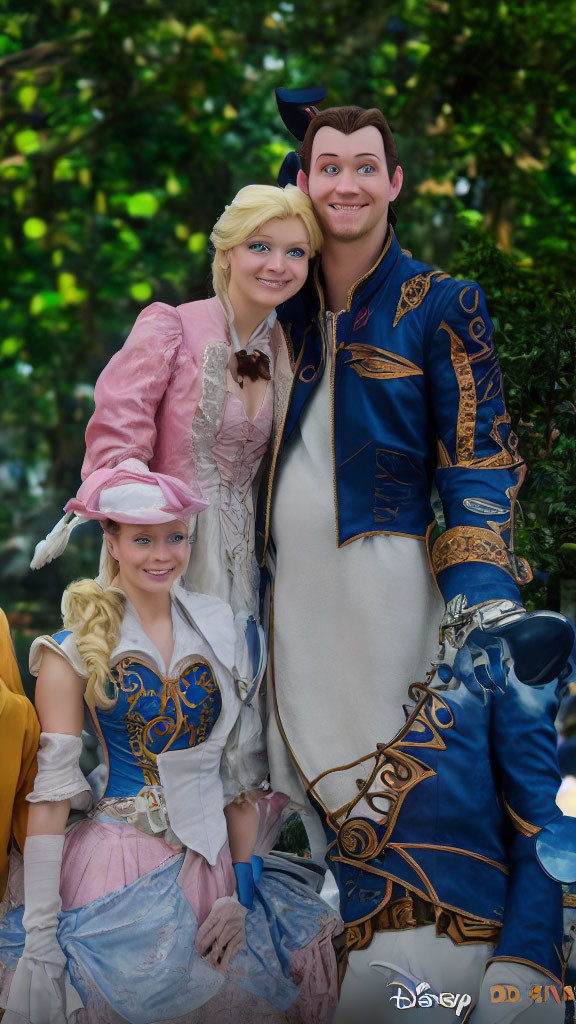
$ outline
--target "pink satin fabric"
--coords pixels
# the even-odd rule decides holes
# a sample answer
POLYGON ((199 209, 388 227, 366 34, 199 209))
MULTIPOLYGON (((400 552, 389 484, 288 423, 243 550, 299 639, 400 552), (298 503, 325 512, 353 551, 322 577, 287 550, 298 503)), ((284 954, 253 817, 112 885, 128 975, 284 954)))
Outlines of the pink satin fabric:
MULTIPOLYGON (((148 836, 132 826, 92 820, 79 823, 68 835, 65 842, 61 883, 62 906, 64 910, 70 910, 110 893, 124 888, 178 853, 161 839, 148 836)), ((235 890, 235 877, 227 844, 219 853, 216 865, 212 868, 203 857, 187 849, 179 878, 180 884, 200 923, 205 919, 215 899, 224 895, 232 895, 235 890)))
MULTIPOLYGON (((123 347, 115 354, 101 373, 95 388, 96 409, 88 425, 86 435, 86 454, 82 470, 82 479, 101 466, 113 466, 124 459, 135 457, 150 465, 151 469, 175 476, 191 486, 196 483, 194 455, 191 439, 191 428, 202 394, 203 356, 207 344, 229 343, 227 318, 220 301, 215 297, 174 307, 156 302, 142 311, 123 347)), ((272 328, 271 343, 275 349, 280 345, 281 329, 276 325, 272 328)))

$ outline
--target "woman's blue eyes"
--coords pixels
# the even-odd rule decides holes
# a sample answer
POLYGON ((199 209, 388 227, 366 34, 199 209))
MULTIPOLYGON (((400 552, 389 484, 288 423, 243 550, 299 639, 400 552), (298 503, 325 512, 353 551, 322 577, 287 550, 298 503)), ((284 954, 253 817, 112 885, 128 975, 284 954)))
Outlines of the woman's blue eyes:
MULTIPOLYGON (((171 544, 177 544, 181 543, 186 539, 182 533, 178 533, 168 537, 167 542, 171 544)), ((151 541, 151 539, 147 537, 138 537, 134 539, 134 543, 141 545, 148 545, 151 541)))
MULTIPOLYGON (((270 251, 270 247, 266 243, 258 242, 253 242, 248 245, 248 250, 258 253, 265 253, 270 251)), ((307 256, 306 251, 299 247, 295 247, 287 251, 287 255, 298 259, 307 256)))

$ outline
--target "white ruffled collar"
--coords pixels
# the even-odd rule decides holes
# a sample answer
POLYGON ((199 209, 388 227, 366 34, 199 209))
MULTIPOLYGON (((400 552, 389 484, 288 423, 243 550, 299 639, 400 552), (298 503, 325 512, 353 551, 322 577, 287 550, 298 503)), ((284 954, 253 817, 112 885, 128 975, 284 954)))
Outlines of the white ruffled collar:
POLYGON ((235 658, 235 634, 232 610, 229 605, 217 598, 202 594, 189 593, 179 583, 172 588, 172 616, 174 645, 170 665, 166 667, 158 649, 143 629, 137 611, 127 597, 119 642, 111 652, 111 664, 115 665, 129 654, 142 655, 155 666, 160 675, 174 678, 191 655, 203 654, 207 656, 212 650, 220 663, 231 672, 235 658))
POLYGON ((242 344, 239 339, 237 333, 234 323, 234 315, 231 309, 228 316, 228 324, 232 343, 235 353, 244 349, 250 354, 256 349, 270 356, 271 336, 271 332, 277 318, 275 309, 255 328, 246 344, 242 344))
POLYGON ((225 303, 218 297, 221 306, 224 312, 227 322, 234 353, 245 349, 250 355, 256 348, 269 356, 272 356, 271 345, 271 334, 277 319, 277 314, 275 309, 255 328, 246 344, 240 342, 234 323, 234 312, 229 303, 225 303))

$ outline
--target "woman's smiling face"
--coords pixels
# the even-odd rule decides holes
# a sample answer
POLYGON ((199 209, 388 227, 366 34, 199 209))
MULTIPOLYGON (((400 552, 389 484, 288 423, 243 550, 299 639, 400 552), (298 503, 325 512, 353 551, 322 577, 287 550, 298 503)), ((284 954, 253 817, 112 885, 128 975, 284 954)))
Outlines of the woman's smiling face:
POLYGON ((134 589, 141 592, 154 593, 169 591, 174 582, 185 572, 190 554, 186 523, 178 521, 169 522, 151 525, 118 524, 118 529, 113 532, 106 530, 106 541, 110 554, 119 562, 118 585, 123 589, 134 589))
POLYGON ((307 229, 299 216, 292 216, 284 219, 274 218, 264 223, 261 228, 242 243, 222 254, 230 269, 228 296, 235 314, 241 317, 250 316, 250 310, 256 315, 257 322, 263 319, 279 304, 284 302, 300 290, 306 279, 310 254, 310 243, 307 229))

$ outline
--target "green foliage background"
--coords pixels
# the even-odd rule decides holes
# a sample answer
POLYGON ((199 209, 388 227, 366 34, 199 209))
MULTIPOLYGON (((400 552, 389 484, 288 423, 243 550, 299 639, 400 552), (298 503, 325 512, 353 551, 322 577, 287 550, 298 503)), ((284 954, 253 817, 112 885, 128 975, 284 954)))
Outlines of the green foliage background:
POLYGON ((400 241, 418 257, 481 282, 497 325, 497 342, 506 377, 508 402, 531 472, 523 491, 524 519, 518 530, 518 545, 541 575, 527 593, 530 602, 555 604, 556 590, 546 584, 568 574, 576 543, 575 336, 574 246, 576 241, 575 9, 572 0, 483 0, 475 5, 459 0, 367 0, 361 5, 342 0, 308 2, 143 0, 0 0, 0 314, 0 598, 25 644, 27 634, 58 626, 60 592, 72 576, 94 572, 98 533, 83 528, 64 557, 37 575, 26 570, 34 543, 47 532, 78 485, 84 432, 97 373, 127 334, 139 310, 150 301, 182 302, 208 293, 207 234, 225 204, 240 186, 252 181, 273 182, 291 142, 276 112, 273 87, 324 84, 330 104, 380 105, 396 132, 407 182, 397 206, 400 241))

